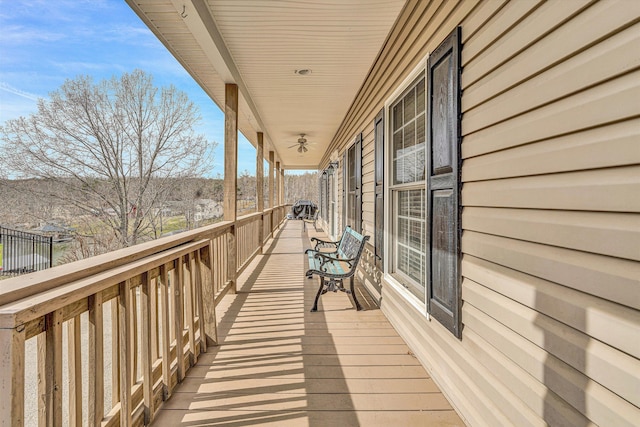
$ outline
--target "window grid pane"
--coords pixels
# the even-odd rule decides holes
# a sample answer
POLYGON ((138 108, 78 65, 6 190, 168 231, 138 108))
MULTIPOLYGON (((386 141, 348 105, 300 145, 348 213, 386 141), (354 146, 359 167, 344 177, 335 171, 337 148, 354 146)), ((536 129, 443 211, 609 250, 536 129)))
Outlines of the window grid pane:
POLYGON ((392 113, 393 145, 392 149, 393 167, 393 184, 400 184, 421 181, 425 179, 425 111, 424 76, 421 76, 413 87, 407 91, 405 95, 392 106, 392 113))
POLYGON ((426 258, 425 233, 425 189, 413 189, 409 190, 397 191, 395 199, 397 203, 396 210, 397 238, 394 243, 396 255, 396 265, 394 271, 401 272, 412 280, 405 284, 410 291, 423 302, 425 301, 425 262, 426 258))
POLYGON ((345 225, 348 225, 352 227, 356 227, 355 221, 356 217, 356 208, 355 204, 356 194, 356 172, 355 145, 348 149, 347 156, 347 163, 348 167, 347 176, 347 199, 346 214, 347 216, 345 225))
POLYGON ((392 128, 394 132, 401 128, 403 124, 402 117, 403 116, 402 103, 400 102, 393 107, 393 124, 394 122, 393 128, 392 128))

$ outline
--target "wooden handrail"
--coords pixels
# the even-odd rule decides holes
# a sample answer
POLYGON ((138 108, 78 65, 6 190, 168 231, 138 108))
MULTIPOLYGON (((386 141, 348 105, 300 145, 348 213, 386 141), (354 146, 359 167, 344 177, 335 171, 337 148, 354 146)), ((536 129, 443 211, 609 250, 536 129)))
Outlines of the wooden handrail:
POLYGON ((60 309, 69 305, 71 301, 76 301, 88 297, 127 280, 157 268, 162 265, 209 245, 209 240, 201 240, 194 243, 186 244, 177 247, 91 276, 40 293, 30 298, 23 299, 4 305, 0 309, 0 328, 11 328, 26 323, 53 311, 60 309))
POLYGON ((99 272, 125 264, 182 244, 191 241, 207 238, 211 239, 226 233, 229 227, 233 226, 233 222, 225 221, 216 224, 161 238, 93 257, 25 275, 3 280, 0 290, 0 306, 19 299, 25 298, 72 281, 95 274, 99 272))
POLYGON ((217 341, 216 306, 224 294, 234 287, 234 279, 262 248, 256 231, 268 224, 271 235, 284 218, 285 206, 280 206, 240 217, 237 221, 220 223, 36 273, 4 281, 0 296, 0 388, 7 398, 0 399, 0 419, 3 425, 20 426, 24 424, 25 398, 25 342, 30 339, 37 339, 38 407, 39 424, 62 425, 63 388, 67 388, 65 404, 69 405, 69 423, 81 423, 84 413, 90 424, 117 425, 150 424, 162 401, 169 399, 176 384, 182 381, 188 369, 196 363, 200 354, 217 341), (63 330, 66 326, 68 335, 67 366, 69 382, 62 383, 63 359, 63 330), (110 357, 114 374, 109 382, 104 380, 104 355, 110 357), (105 392, 112 389, 112 409, 106 414, 103 402, 105 392), (82 383, 89 383, 88 406, 83 408, 82 383), (228 272, 228 259, 237 256, 237 271, 228 272), (110 324, 112 341, 104 345, 104 329, 110 324), (83 356, 88 358, 89 369, 87 374, 80 368, 83 356), (85 322, 88 339, 80 339, 85 322), (88 381, 83 381, 82 375, 89 375, 88 381))

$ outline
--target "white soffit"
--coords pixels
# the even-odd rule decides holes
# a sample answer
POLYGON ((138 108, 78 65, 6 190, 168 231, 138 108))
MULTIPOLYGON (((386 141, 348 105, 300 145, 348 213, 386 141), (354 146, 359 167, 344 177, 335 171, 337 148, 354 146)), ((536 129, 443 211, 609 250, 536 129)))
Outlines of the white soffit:
POLYGON ((273 149, 284 166, 291 169, 316 168, 347 111, 404 4, 402 0, 127 0, 130 5, 220 107, 224 105, 224 83, 237 83, 241 94, 239 128, 247 138, 255 144, 257 130, 265 132, 265 155, 273 149), (293 146, 302 132, 308 140, 308 152, 301 154, 293 146), (302 76, 294 72, 301 69, 309 69, 312 73, 302 76))

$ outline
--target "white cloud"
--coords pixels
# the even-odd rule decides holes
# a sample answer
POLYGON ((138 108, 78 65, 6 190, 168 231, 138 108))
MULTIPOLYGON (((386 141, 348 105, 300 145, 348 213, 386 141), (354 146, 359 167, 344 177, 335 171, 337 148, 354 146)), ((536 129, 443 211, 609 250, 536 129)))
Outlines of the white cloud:
POLYGON ((40 96, 27 92, 23 91, 12 86, 5 82, 0 82, 0 90, 4 90, 5 91, 19 96, 33 101, 37 101, 40 96))
POLYGON ((2 29, 0 31, 0 35, 4 44, 18 44, 20 45, 31 44, 35 42, 54 42, 65 38, 65 34, 60 32, 47 31, 38 29, 34 29, 18 25, 2 25, 2 29))

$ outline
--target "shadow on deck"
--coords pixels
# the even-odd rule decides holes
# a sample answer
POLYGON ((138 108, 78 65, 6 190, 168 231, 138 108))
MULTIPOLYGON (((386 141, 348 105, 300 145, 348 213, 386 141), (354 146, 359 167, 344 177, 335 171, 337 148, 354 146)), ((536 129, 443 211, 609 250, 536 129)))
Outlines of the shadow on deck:
POLYGON ((238 294, 226 296, 218 309, 220 346, 208 349, 157 415, 154 426, 368 426, 460 426, 464 424, 372 300, 363 289, 359 289, 359 299, 365 310, 356 312, 349 296, 343 293, 327 293, 321 299, 318 313, 309 313, 320 279, 305 279, 306 257, 303 253, 310 243, 301 221, 287 221, 263 254, 256 257, 238 280, 238 294))

